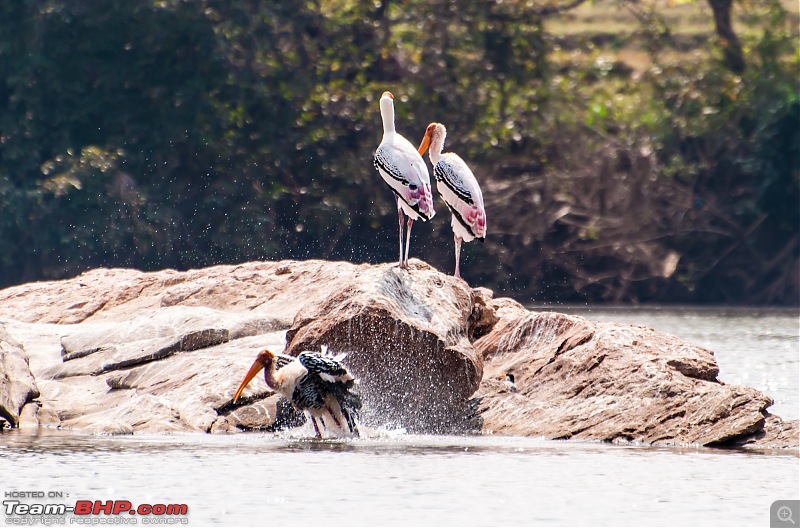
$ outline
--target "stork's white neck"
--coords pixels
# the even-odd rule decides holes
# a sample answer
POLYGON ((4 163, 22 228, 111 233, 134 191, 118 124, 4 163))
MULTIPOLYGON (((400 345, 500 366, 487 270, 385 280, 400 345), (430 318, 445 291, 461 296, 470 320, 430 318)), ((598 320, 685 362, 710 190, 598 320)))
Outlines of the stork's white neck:
POLYGON ((380 108, 383 125, 383 129, 384 139, 393 138, 396 132, 395 127, 393 99, 387 97, 382 97, 380 101, 380 108))
POLYGON ((446 135, 446 130, 444 126, 440 125, 434 129, 434 131, 431 136, 431 142, 429 148, 429 154, 432 165, 436 165, 439 162, 442 156, 442 149, 443 151, 446 135))

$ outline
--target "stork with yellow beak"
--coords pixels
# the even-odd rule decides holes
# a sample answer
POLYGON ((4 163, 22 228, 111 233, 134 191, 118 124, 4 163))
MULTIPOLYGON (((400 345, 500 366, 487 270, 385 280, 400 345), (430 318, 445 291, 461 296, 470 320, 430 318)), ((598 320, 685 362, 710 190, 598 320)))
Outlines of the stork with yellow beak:
POLYGON ((469 242, 477 238, 482 243, 486 235, 486 216, 481 189, 474 175, 463 159, 453 153, 442 153, 446 135, 446 127, 440 123, 431 123, 427 128, 418 150, 421 156, 430 148, 429 156, 433 167, 438 192, 452 213, 451 224, 454 233, 455 249, 455 277, 460 277, 460 253, 462 241, 469 242))
POLYGON ((233 402, 237 401, 250 381, 263 369, 267 386, 285 398, 298 410, 305 413, 313 424, 318 439, 322 437, 320 422, 326 430, 332 430, 337 436, 349 434, 359 436, 358 427, 356 421, 362 404, 360 396, 351 390, 357 382, 342 363, 345 353, 335 357, 307 351, 300 353, 298 357, 287 362, 285 355, 277 355, 266 349, 260 352, 235 394, 233 402))

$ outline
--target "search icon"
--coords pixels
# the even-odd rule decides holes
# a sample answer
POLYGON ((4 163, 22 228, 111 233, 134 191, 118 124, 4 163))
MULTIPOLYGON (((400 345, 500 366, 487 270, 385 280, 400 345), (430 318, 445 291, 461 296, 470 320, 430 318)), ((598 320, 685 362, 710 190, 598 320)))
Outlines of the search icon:
POLYGON ((777 511, 777 515, 779 519, 783 522, 791 522, 792 525, 796 525, 795 521, 793 520, 792 511, 789 506, 781 506, 777 511))
POLYGON ((776 500, 770 505, 769 524, 771 528, 800 528, 800 504, 800 500, 776 500))

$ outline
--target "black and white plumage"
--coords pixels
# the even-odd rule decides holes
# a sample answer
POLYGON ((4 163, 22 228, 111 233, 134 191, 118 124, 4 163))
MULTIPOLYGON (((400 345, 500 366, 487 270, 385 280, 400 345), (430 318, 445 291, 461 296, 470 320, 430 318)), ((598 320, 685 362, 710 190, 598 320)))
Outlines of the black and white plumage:
POLYGON ((507 390, 510 392, 518 392, 515 384, 515 376, 511 373, 507 373, 503 380, 507 390))
POLYGON ((307 414, 314 427, 317 437, 322 438, 320 426, 337 434, 350 434, 358 436, 357 416, 362 404, 360 396, 352 390, 356 381, 342 362, 346 354, 330 357, 323 348, 323 354, 307 351, 303 352, 296 358, 282 354, 275 354, 266 349, 260 352, 234 396, 234 404, 248 383, 264 368, 266 385, 288 400, 297 409, 307 414))
POLYGON ((453 153, 442 153, 446 136, 446 127, 440 123, 431 123, 427 128, 418 150, 421 156, 428 148, 431 162, 433 164, 437 187, 440 195, 452 214, 451 225, 454 233, 455 249, 455 276, 460 278, 460 251, 462 241, 470 242, 475 239, 482 241, 486 235, 486 216, 481 189, 474 175, 463 159, 453 153))
POLYGON ((280 369, 289 364, 297 359, 296 357, 287 354, 283 354, 279 353, 280 354, 274 354, 276 363, 276 369, 280 369))
POLYGON ((383 93, 380 102, 380 107, 383 126, 383 137, 374 157, 374 166, 394 194, 398 210, 400 255, 399 260, 400 267, 407 268, 411 229, 414 221, 420 219, 424 221, 432 219, 435 213, 428 170, 421 156, 408 140, 395 131, 393 95, 388 91, 383 93), (405 253, 403 249, 403 232, 404 214, 407 218, 406 229, 405 253))

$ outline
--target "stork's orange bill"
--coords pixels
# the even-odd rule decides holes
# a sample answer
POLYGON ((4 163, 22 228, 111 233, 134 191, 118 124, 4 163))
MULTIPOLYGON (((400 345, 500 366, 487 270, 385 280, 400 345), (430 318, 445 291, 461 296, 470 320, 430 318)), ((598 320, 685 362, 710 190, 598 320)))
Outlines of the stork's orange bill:
POLYGON ((246 375, 243 381, 235 394, 233 401, 235 403, 239 398, 244 389, 248 384, 264 367, 264 365, 259 356, 255 361, 246 375))
POLYGON ((452 152, 442 153, 447 133, 446 127, 440 123, 432 123, 427 126, 425 137, 419 150, 420 154, 427 144, 436 179, 436 185, 442 199, 447 205, 452 214, 451 225, 454 234, 455 264, 454 277, 460 277, 460 254, 462 242, 469 242, 475 239, 483 240, 486 235, 486 216, 481 189, 473 173, 464 160, 452 152))
POLYGON ((418 149, 419 154, 422 155, 426 152, 430 145, 432 133, 435 126, 435 124, 433 123, 427 127, 426 131, 418 149))

